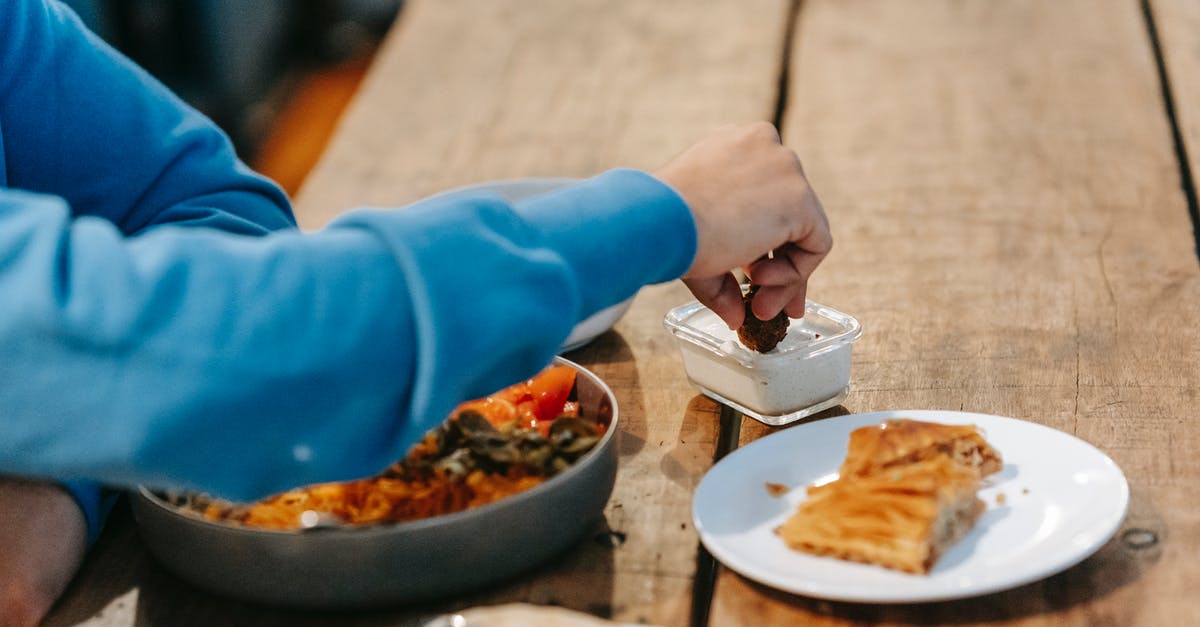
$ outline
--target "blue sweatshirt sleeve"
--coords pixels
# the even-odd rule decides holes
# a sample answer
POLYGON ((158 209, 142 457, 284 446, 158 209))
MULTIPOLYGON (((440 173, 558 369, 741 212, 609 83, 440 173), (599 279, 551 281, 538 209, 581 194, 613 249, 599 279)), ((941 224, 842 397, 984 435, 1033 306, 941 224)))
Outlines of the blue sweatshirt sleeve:
MULTIPOLYGON (((0 185, 58 194, 69 201, 74 215, 91 215, 111 220, 123 233, 132 234, 162 224, 201 226, 247 234, 260 234, 295 225, 287 199, 277 187, 239 162, 227 137, 212 123, 83 27, 71 11, 58 3, 30 2, 3 2, 6 18, 0 21, 0 69, 0 114, 0 185)), ((81 478, 63 483, 83 511, 90 541, 96 538, 117 493, 81 478)))
POLYGON ((641 172, 615 171, 529 202, 512 205, 487 195, 459 196, 421 203, 397 211, 356 211, 316 234, 282 231, 257 238, 201 229, 166 226, 126 238, 107 220, 71 216, 62 198, 12 191, 0 192, 0 300, 11 305, 0 311, 0 415, 7 416, 0 452, 3 472, 200 489, 237 499, 252 498, 300 484, 367 476, 390 464, 459 402, 530 376, 549 361, 576 321, 597 309, 627 298, 643 284, 673 279, 689 267, 695 246, 694 224, 686 204, 669 188, 641 172))

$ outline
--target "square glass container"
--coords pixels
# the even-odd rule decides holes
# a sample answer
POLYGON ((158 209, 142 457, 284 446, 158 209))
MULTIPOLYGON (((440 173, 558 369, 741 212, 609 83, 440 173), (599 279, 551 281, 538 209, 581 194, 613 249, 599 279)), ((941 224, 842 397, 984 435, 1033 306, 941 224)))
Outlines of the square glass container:
POLYGON ((836 405, 846 397, 849 387, 852 343, 861 335, 861 326, 854 317, 808 300, 804 318, 792 319, 786 336, 775 349, 764 354, 747 349, 717 315, 696 301, 671 309, 664 318, 664 325, 676 339, 690 383, 705 395, 768 425, 784 425, 836 405))

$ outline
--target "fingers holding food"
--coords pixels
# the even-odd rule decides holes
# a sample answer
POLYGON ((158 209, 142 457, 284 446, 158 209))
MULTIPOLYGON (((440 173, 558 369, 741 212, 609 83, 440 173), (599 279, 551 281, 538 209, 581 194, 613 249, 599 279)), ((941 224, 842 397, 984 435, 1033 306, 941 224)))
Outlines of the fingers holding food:
POLYGON ((760 319, 753 313, 753 301, 760 288, 756 285, 752 285, 743 296, 745 315, 744 321, 737 331, 738 339, 748 348, 763 353, 771 351, 783 340, 787 333, 790 321, 786 312, 781 311, 775 316, 767 320, 760 319))

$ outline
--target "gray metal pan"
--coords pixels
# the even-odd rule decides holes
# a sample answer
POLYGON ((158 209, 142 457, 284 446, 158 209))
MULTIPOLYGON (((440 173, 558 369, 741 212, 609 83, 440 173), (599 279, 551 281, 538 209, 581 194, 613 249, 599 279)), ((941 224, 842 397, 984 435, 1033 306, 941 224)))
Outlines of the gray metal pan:
POLYGON ((589 370, 560 357, 555 361, 578 369, 577 390, 582 413, 592 416, 612 415, 609 428, 595 447, 566 470, 535 488, 478 508, 422 520, 390 525, 287 531, 262 530, 209 521, 181 511, 144 487, 132 495, 132 507, 145 543, 160 562, 182 578, 220 594, 267 603, 301 607, 360 607, 411 602, 463 593, 525 572, 577 542, 601 516, 612 490, 617 469, 619 424, 616 400, 607 385, 589 370))

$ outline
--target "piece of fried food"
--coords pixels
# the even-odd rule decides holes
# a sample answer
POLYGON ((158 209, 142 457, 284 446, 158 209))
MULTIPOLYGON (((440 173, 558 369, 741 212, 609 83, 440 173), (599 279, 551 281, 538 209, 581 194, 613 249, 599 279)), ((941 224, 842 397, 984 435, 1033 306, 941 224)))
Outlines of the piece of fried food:
POLYGON ((917 574, 928 573, 940 555, 964 536, 972 527, 986 506, 975 496, 981 480, 974 470, 956 463, 946 456, 938 456, 931 459, 899 467, 877 475, 844 479, 809 489, 809 497, 776 532, 790 548, 804 552, 871 564, 917 574))
POLYGON ((786 313, 782 311, 772 319, 764 321, 755 316, 751 308, 752 299, 759 289, 758 285, 753 285, 742 295, 745 309, 745 317, 742 325, 738 328, 737 333, 739 339, 747 348, 763 353, 773 350, 786 335, 790 321, 786 313))
POLYGON ((862 427, 851 432, 846 456, 839 472, 841 478, 863 476, 883 473, 893 468, 942 456, 976 471, 981 478, 1000 470, 1003 466, 1001 455, 983 437, 974 425, 950 425, 906 419, 892 419, 877 425, 862 427))

